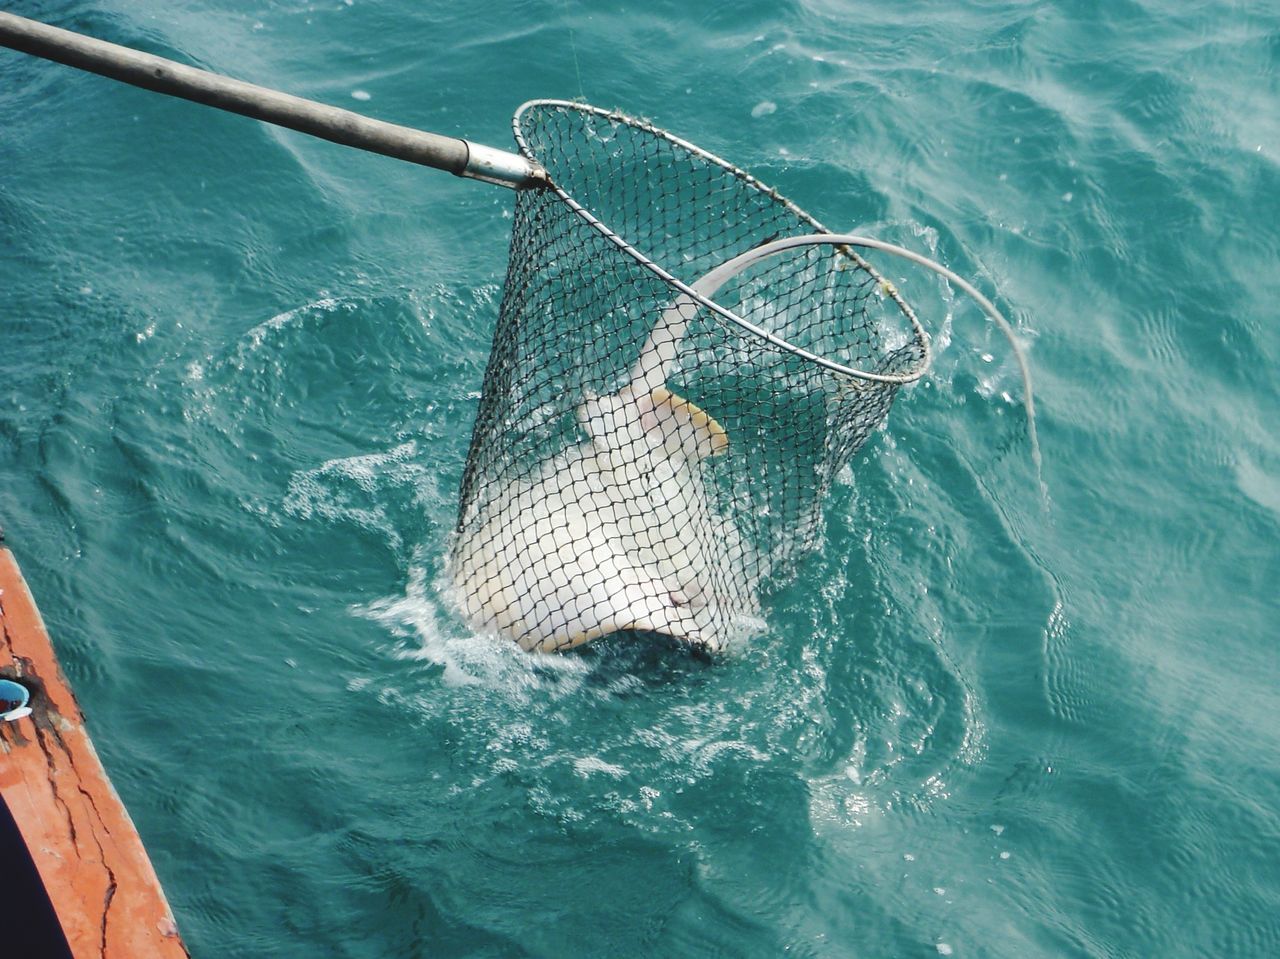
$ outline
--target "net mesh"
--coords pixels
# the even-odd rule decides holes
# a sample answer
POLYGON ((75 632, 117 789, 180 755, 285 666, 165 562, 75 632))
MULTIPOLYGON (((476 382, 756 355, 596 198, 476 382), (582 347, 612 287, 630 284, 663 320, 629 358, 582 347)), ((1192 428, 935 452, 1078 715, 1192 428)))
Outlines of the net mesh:
POLYGON ((449 572, 456 600, 473 627, 509 636, 528 650, 558 650, 621 631, 661 633, 716 650, 758 627, 766 595, 793 576, 798 559, 814 545, 823 499, 836 474, 885 417, 898 385, 918 376, 927 355, 923 335, 898 294, 849 248, 805 246, 754 259, 752 251, 780 238, 826 231, 815 220, 744 172, 643 122, 578 104, 537 100, 516 113, 516 136, 524 155, 546 168, 553 187, 518 193, 507 278, 464 477, 449 572))

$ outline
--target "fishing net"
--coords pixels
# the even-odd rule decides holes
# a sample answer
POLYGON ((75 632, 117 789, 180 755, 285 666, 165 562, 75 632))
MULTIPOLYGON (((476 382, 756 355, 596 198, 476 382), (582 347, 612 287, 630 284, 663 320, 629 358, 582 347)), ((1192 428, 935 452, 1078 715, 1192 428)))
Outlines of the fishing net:
POLYGON ((580 104, 539 100, 520 107, 514 125, 520 151, 547 170, 551 187, 518 192, 507 278, 465 472, 449 574, 456 600, 473 626, 510 637, 528 650, 559 650, 619 631, 661 633, 715 650, 759 627, 762 602, 796 572, 797 562, 815 543, 823 500, 836 475, 884 419, 898 387, 923 375, 929 359, 927 338, 899 295, 847 243, 828 241, 819 222, 738 168, 647 123, 580 104))

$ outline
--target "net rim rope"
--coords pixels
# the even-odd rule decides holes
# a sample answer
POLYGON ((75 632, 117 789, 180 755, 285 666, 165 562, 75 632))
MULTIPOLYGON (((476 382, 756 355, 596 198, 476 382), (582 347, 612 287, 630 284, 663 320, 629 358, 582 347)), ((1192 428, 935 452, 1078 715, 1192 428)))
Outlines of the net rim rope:
MULTIPOLYGON (((878 373, 858 369, 809 351, 751 323, 696 289, 697 284, 687 284, 663 268, 587 209, 553 179, 547 178, 545 189, 549 189, 575 214, 620 250, 672 288, 721 319, 792 354, 837 374, 865 381, 897 386, 916 382, 928 372, 932 361, 930 339, 912 308, 893 285, 880 274, 846 242, 834 243, 839 252, 868 274, 906 317, 920 358, 912 367, 901 373, 878 373)), ((751 174, 717 155, 648 122, 616 110, 608 110, 580 102, 558 99, 537 99, 524 102, 515 112, 512 123, 514 137, 521 154, 532 163, 541 165, 542 161, 526 138, 522 123, 525 114, 536 109, 570 110, 626 125, 667 142, 722 169, 747 186, 783 206, 797 218, 813 227, 812 244, 820 234, 824 243, 836 235, 807 212, 751 174)), ((901 249, 877 242, 857 244, 894 252, 901 249)))

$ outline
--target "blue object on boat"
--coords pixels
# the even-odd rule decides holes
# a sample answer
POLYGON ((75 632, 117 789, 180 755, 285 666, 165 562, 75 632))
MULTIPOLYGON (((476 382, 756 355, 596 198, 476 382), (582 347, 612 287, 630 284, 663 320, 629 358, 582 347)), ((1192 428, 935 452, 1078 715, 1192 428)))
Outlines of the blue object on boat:
POLYGON ((19 683, 9 680, 0 679, 0 711, 0 721, 12 721, 30 715, 32 711, 28 704, 30 697, 30 692, 26 687, 19 683))

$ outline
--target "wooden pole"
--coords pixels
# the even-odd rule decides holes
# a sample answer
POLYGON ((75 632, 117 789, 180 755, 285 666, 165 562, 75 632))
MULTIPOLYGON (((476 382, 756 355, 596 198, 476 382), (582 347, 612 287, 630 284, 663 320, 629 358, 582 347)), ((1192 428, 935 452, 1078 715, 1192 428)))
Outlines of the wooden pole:
POLYGON ((545 185, 546 173, 521 156, 450 137, 376 120, 347 110, 311 101, 6 13, 0 11, 0 45, 147 89, 242 115, 345 145, 484 181, 514 187, 545 185))

